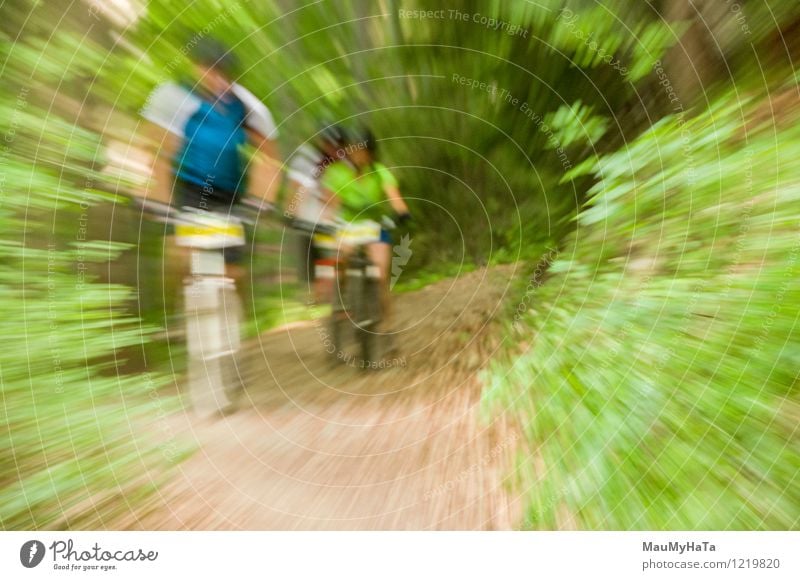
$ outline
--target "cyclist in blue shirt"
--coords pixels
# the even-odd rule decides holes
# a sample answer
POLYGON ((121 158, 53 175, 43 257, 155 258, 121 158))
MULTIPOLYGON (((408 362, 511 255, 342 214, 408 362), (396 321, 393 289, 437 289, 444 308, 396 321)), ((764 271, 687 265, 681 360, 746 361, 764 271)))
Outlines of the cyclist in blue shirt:
MULTIPOLYGON (((209 38, 203 38, 195 45, 193 56, 198 83, 189 88, 173 83, 162 84, 151 94, 142 112, 144 117, 168 131, 159 153, 160 160, 156 166, 156 183, 163 201, 172 201, 174 205, 228 213, 247 191, 267 202, 273 202, 278 183, 276 166, 264 157, 278 159, 274 140, 278 133, 270 112, 258 98, 234 81, 235 58, 224 46, 209 38), (248 177, 242 149, 249 142, 257 151, 248 177)), ((243 274, 239 248, 225 250, 226 274, 238 282, 243 274)))

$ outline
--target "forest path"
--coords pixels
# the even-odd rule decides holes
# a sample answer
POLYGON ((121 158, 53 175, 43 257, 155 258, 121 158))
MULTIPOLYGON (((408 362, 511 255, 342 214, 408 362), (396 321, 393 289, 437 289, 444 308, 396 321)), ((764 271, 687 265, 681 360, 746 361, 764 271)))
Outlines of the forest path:
POLYGON ((145 511, 129 513, 111 529, 249 529, 254 530, 337 529, 511 529, 517 524, 521 511, 506 482, 519 435, 502 419, 488 420, 479 413, 481 387, 477 374, 504 340, 499 326, 493 322, 506 300, 512 277, 518 273, 514 266, 486 268, 432 285, 416 292, 395 296, 398 352, 391 368, 372 372, 333 362, 323 348, 324 321, 304 322, 266 333, 246 346, 244 361, 247 388, 240 410, 222 419, 200 421, 183 412, 170 420, 176 434, 199 445, 196 453, 181 465, 145 511))

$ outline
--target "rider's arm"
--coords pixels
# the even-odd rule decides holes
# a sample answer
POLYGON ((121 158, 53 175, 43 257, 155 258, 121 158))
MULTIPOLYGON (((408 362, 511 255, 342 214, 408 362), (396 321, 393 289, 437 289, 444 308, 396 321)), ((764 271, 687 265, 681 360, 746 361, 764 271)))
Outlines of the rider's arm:
POLYGON ((376 169, 381 178, 383 186, 383 190, 395 212, 401 215, 410 213, 407 205, 400 192, 397 180, 385 166, 379 165, 376 169))
POLYGON ((409 210, 407 205, 400 192, 398 186, 384 186, 384 191, 394 210, 399 214, 408 214, 409 210))
POLYGON ((151 168, 151 174, 152 178, 147 186, 146 195, 148 199, 170 204, 171 200, 175 176, 173 167, 174 159, 180 145, 180 139, 171 133, 162 130, 154 126, 147 126, 146 133, 151 142, 155 143, 157 148, 151 168))
POLYGON ((274 203, 279 189, 281 164, 279 151, 275 140, 278 135, 278 131, 269 109, 252 93, 240 85, 234 84, 231 89, 235 95, 242 103, 247 111, 245 125, 249 141, 254 147, 256 151, 249 172, 249 182, 248 193, 263 201, 274 203))
POLYGON ((250 143, 255 147, 256 151, 252 159, 252 164, 249 169, 248 186, 248 194, 274 205, 280 185, 280 169, 281 165, 279 151, 275 141, 267 138, 255 131, 248 129, 247 132, 250 143))
POLYGON ((323 186, 321 189, 323 196, 322 200, 331 215, 335 215, 339 212, 341 205, 341 200, 339 196, 333 191, 323 186))
POLYGON ((148 121, 144 127, 146 136, 154 145, 156 152, 152 168, 152 180, 146 197, 170 204, 174 181, 174 160, 183 138, 184 127, 189 118, 199 109, 200 101, 183 87, 174 83, 163 83, 155 88, 149 96, 141 111, 142 116, 148 121))

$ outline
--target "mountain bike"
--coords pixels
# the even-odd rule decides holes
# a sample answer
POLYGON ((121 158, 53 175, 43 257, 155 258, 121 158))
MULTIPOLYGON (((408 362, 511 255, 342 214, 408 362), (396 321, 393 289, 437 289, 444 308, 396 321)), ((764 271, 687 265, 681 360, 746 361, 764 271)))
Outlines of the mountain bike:
MULTIPOLYGON (((389 338, 378 332, 383 315, 381 303, 380 273, 378 267, 371 262, 366 251, 367 245, 380 241, 382 224, 369 220, 340 224, 337 234, 338 248, 346 247, 350 249, 347 259, 338 261, 333 291, 330 329, 334 360, 356 367, 366 369, 380 368, 380 356, 389 338)), ((395 224, 386 218, 383 223, 383 227, 393 228, 395 224)))
POLYGON ((163 222, 173 226, 177 245, 190 249, 190 278, 184 281, 186 338, 189 357, 188 388, 192 407, 199 416, 211 416, 229 413, 236 409, 243 390, 237 357, 241 346, 240 331, 242 311, 234 281, 225 276, 224 250, 245 245, 244 224, 247 220, 233 214, 185 208, 178 210, 167 204, 137 199, 136 203, 144 210, 163 222))
POLYGON ((299 237, 302 241, 298 265, 299 277, 306 286, 306 296, 316 304, 330 304, 335 276, 336 254, 337 247, 336 236, 337 228, 332 222, 313 222, 301 219, 291 218, 285 222, 299 237))

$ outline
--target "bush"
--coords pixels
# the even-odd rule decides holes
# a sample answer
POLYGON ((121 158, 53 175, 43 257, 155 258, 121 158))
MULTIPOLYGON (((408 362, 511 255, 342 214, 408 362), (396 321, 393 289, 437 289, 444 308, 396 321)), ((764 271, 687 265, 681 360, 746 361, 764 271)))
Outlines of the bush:
POLYGON ((525 527, 556 528, 572 520, 588 529, 796 529, 800 515, 800 487, 795 476, 800 468, 797 440, 798 399, 797 370, 800 359, 796 323, 800 310, 800 224, 797 218, 800 135, 796 110, 782 111, 783 119, 759 126, 741 119, 756 119, 757 103, 742 105, 732 96, 696 118, 669 116, 619 152, 599 158, 594 172, 598 180, 572 238, 552 266, 548 283, 536 290, 522 324, 508 332, 535 336, 533 349, 493 367, 486 375, 485 402, 488 408, 506 407, 522 417, 534 456, 520 456, 518 478, 530 491, 525 527))
MULTIPOLYGON (((5 342, 0 352, 0 394, 2 398, 2 425, 0 441, 0 529, 32 529, 72 527, 103 519, 130 507, 152 488, 166 464, 180 460, 183 452, 162 421, 153 431, 155 438, 140 435, 173 407, 177 399, 160 391, 165 378, 152 374, 120 374, 120 349, 137 347, 148 330, 130 314, 132 291, 123 286, 98 282, 94 272, 118 256, 125 246, 109 242, 94 242, 89 239, 90 208, 114 197, 98 189, 102 180, 93 167, 103 152, 98 135, 74 123, 59 112, 67 98, 52 92, 46 77, 25 83, 8 81, 0 97, 0 131, 3 135, 0 153, 0 334, 5 342)), ((43 70, 53 71, 59 57, 54 52, 39 54, 43 70)), ((18 55, 11 72, 19 72, 26 62, 18 55)), ((21 40, 15 46, 25 55, 26 46, 21 40)))

